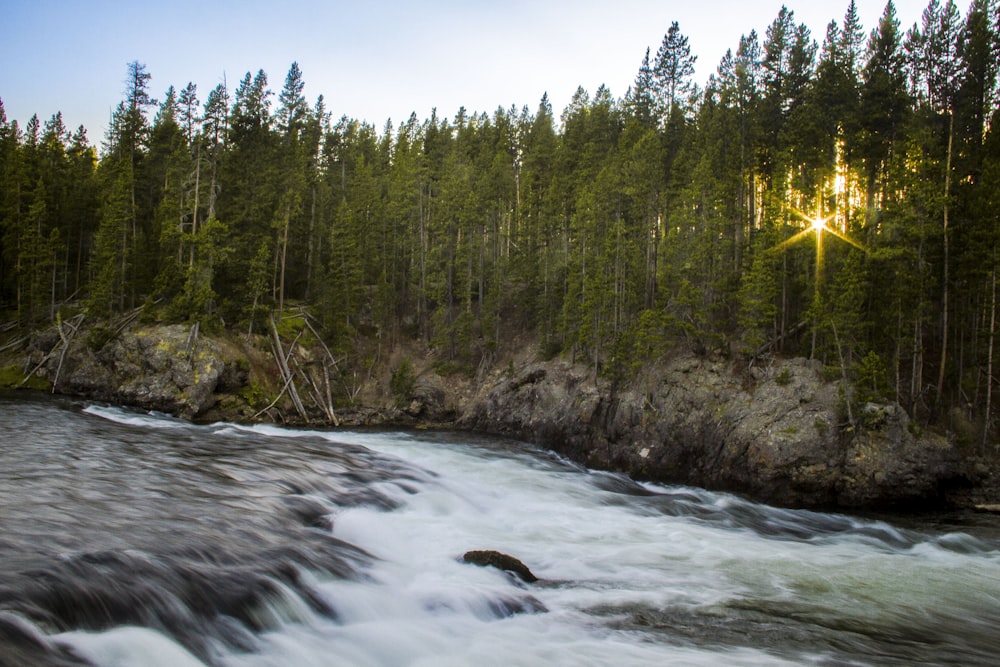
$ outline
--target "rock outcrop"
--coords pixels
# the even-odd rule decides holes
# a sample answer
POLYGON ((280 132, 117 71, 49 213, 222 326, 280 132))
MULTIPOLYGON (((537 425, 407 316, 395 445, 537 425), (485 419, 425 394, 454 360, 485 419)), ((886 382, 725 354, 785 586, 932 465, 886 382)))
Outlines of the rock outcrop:
MULTIPOLYGON (((638 479, 738 492, 758 500, 785 506, 906 509, 933 505, 956 486, 971 483, 966 460, 946 437, 912 428, 905 411, 894 405, 868 404, 848 417, 838 383, 823 379, 821 367, 803 359, 778 360, 769 368, 736 371, 727 359, 685 354, 651 365, 618 387, 594 375, 592 369, 559 360, 512 362, 472 382, 447 381, 428 369, 419 375, 404 398, 370 390, 368 403, 337 414, 338 425, 384 424, 449 426, 511 436, 549 448, 590 467, 624 472, 638 479)), ((251 367, 259 380, 274 365, 273 359, 257 358, 253 347, 240 348, 225 338, 216 342, 184 325, 131 328, 104 339, 92 330, 67 339, 56 330, 38 333, 31 342, 29 366, 53 383, 56 391, 194 418, 243 421, 257 418, 277 388, 262 389, 246 373, 251 367)), ((318 412, 307 419, 312 424, 328 417, 318 412)))
POLYGON ((943 437, 925 434, 918 438, 911 433, 905 413, 894 406, 873 406, 876 415, 864 415, 865 428, 848 426, 836 384, 823 379, 818 368, 804 359, 789 359, 752 377, 737 375, 725 361, 685 355, 664 363, 621 391, 595 384, 592 371, 561 362, 534 363, 506 377, 497 374, 459 421, 463 427, 512 436, 543 445, 591 467, 623 471, 637 478, 739 492, 769 503, 801 507, 904 507, 932 503, 951 485, 964 479, 965 473, 958 452, 943 437))
POLYGON ((104 341, 94 334, 75 336, 59 354, 51 354, 61 340, 48 334, 37 338, 32 344, 32 353, 45 359, 41 369, 58 392, 164 412, 187 418, 194 418, 212 405, 215 399, 215 390, 223 374, 225 365, 219 348, 212 340, 183 325, 149 327, 127 330, 104 341))

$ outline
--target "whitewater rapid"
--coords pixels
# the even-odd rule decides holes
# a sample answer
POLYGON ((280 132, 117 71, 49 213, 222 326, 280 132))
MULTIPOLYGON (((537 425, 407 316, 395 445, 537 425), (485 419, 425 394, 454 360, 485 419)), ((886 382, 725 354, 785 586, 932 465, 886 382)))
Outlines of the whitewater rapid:
POLYGON ((263 666, 268 665, 829 665, 995 664, 1000 647, 993 628, 1000 611, 1000 544, 995 527, 923 525, 766 507, 726 494, 632 482, 623 476, 591 471, 522 443, 459 433, 298 430, 272 426, 192 425, 169 417, 100 406, 9 400, 2 402, 0 476, 5 538, 0 544, 0 612, 47 648, 54 664, 263 666), (56 589, 92 581, 97 571, 113 605, 122 602, 121 623, 86 617, 70 628, 62 615, 31 612, 56 589), (498 550, 522 560, 541 581, 530 585, 495 569, 462 563, 463 552, 482 549, 498 550), (149 605, 149 613, 131 613, 130 605, 149 605), (36 577, 53 582, 39 594, 36 577), (134 592, 149 583, 149 596, 134 592))

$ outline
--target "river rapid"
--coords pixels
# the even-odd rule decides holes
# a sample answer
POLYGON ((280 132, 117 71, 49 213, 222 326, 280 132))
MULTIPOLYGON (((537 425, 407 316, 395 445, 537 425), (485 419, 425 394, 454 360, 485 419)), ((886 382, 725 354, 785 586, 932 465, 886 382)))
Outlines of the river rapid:
POLYGON ((161 415, 19 393, 0 395, 0 665, 188 666, 603 665, 996 665, 1000 659, 1000 528, 994 518, 976 515, 911 518, 864 518, 775 508, 704 490, 636 483, 622 476, 591 471, 523 443, 462 433, 308 430, 227 424, 195 425, 161 415), (540 580, 530 584, 497 569, 463 563, 465 551, 494 549, 522 560, 540 580))

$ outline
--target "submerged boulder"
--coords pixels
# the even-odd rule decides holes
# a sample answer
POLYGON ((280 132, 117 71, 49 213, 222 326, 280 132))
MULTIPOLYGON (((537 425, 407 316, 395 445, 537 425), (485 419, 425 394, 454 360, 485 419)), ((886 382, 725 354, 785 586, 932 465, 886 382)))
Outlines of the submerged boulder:
POLYGON ((493 550, 473 550, 465 553, 462 558, 463 562, 484 567, 492 567, 511 574, 526 583, 533 583, 539 580, 523 562, 512 556, 493 550))

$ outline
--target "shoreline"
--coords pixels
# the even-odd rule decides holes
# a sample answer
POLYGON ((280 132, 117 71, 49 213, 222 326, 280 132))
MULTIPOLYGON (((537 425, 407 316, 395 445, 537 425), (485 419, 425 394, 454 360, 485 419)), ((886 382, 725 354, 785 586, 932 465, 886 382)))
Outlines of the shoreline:
POLYGON ((592 469, 623 473, 639 481, 686 485, 727 492, 781 507, 855 512, 872 510, 910 513, 959 507, 986 512, 1000 512, 1000 476, 993 461, 968 454, 953 438, 916 429, 903 410, 891 404, 862 405, 860 420, 845 425, 836 382, 824 379, 821 367, 804 359, 775 359, 767 370, 741 375, 726 357, 680 353, 652 364, 619 386, 594 375, 590 368, 562 359, 541 360, 530 345, 522 345, 474 377, 461 373, 439 374, 430 353, 415 347, 398 349, 353 388, 355 404, 335 407, 329 390, 332 380, 321 349, 289 345, 283 365, 258 339, 255 345, 236 336, 205 335, 183 325, 132 326, 98 346, 84 336, 35 335, 19 358, 19 368, 33 369, 31 383, 60 395, 172 414, 192 422, 272 423, 292 427, 390 428, 457 431, 508 437, 542 447, 592 469))

